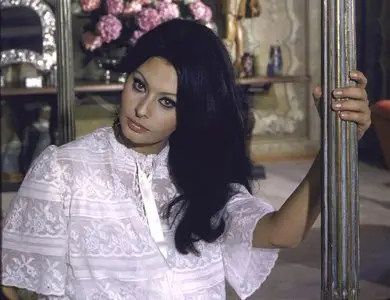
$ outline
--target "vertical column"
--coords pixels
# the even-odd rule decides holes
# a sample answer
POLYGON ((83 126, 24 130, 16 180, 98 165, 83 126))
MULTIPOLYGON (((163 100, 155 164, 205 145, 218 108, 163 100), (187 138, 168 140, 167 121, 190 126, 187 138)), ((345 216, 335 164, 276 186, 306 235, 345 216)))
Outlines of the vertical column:
POLYGON ((335 88, 353 84, 348 77, 350 71, 356 69, 355 13, 355 0, 322 0, 322 31, 323 37, 322 50, 323 65, 322 76, 324 100, 322 110, 324 119, 322 128, 323 148, 323 164, 322 223, 322 300, 353 300, 358 299, 359 282, 359 216, 358 179, 357 132, 356 124, 340 120, 336 113, 331 110, 332 92, 335 88))
POLYGON ((71 0, 55 1, 56 29, 57 57, 58 68, 57 69, 58 74, 57 81, 58 120, 57 129, 58 135, 56 143, 60 145, 72 141, 75 137, 74 104, 74 85, 73 48, 72 25, 71 0))

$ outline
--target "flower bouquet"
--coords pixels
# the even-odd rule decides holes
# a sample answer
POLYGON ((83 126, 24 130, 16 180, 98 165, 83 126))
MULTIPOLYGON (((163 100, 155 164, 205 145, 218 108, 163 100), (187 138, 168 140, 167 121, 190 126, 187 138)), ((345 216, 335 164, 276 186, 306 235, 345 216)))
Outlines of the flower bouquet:
POLYGON ((212 20, 212 12, 210 8, 200 0, 80 0, 80 6, 84 14, 87 14, 89 21, 85 27, 81 42, 83 47, 87 51, 86 64, 93 58, 98 58, 99 65, 104 69, 110 69, 119 59, 123 55, 127 48, 133 46, 142 35, 151 30, 163 22, 173 19, 178 18, 188 19, 200 22, 204 24, 209 24, 212 20))

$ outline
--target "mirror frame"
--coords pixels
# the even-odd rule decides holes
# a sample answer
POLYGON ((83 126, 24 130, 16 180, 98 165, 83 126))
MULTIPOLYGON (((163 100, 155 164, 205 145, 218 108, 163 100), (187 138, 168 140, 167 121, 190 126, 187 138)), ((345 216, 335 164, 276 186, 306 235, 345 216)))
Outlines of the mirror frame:
POLYGON ((55 35, 56 30, 55 17, 51 7, 43 1, 39 0, 0 0, 0 8, 1 10, 9 8, 20 7, 24 7, 32 9, 39 17, 41 22, 42 32, 43 51, 40 53, 26 49, 13 49, 2 51, 0 55, 0 67, 4 67, 9 65, 21 63, 28 63, 33 65, 38 70, 45 72, 49 72, 53 66, 57 64, 57 59, 55 35))

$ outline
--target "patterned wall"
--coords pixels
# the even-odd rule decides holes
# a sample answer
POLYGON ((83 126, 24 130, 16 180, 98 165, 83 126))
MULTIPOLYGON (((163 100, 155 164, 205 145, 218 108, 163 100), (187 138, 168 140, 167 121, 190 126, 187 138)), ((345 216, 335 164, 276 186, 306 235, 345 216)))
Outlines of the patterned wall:
MULTIPOLYGON (((321 84, 321 1, 307 0, 260 0, 263 9, 262 15, 255 19, 245 20, 247 50, 255 53, 257 60, 257 66, 260 74, 265 72, 268 56, 269 46, 274 43, 281 44, 285 63, 284 72, 288 74, 310 74, 311 82, 307 84, 297 84, 275 85, 267 95, 255 97, 254 102, 256 116, 255 137, 253 145, 254 156, 263 157, 270 153, 290 156, 309 153, 318 148, 320 140, 320 121, 311 101, 311 90, 314 85, 321 84)), ((364 72, 369 80, 368 91, 370 102, 373 103, 381 99, 390 99, 390 0, 384 0, 368 1, 364 0, 356 0, 357 12, 357 43, 358 69, 364 72)), ((380 148, 374 131, 370 129, 360 143, 360 149, 368 149, 370 155, 380 148)))
MULTIPOLYGON (((257 73, 265 75, 270 46, 276 44, 281 45, 284 63, 284 75, 311 75, 312 82, 319 83, 320 71, 320 40, 319 36, 320 28, 320 1, 294 0, 261 0, 262 14, 257 18, 244 20, 246 47, 247 51, 254 53, 256 59, 257 73)), ((266 95, 255 96, 253 100, 255 116, 254 140, 252 144, 252 152, 255 158, 261 158, 270 154, 277 156, 283 155, 292 156, 313 153, 318 147, 320 128, 318 117, 311 100, 311 92, 312 86, 311 82, 274 85, 266 95)))

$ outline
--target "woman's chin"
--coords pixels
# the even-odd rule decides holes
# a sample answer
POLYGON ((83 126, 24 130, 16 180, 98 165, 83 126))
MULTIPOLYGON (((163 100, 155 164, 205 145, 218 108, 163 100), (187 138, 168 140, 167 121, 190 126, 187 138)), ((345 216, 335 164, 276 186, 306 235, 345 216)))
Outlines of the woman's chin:
POLYGON ((150 136, 148 137, 146 133, 139 133, 135 132, 130 128, 126 126, 121 126, 122 130, 121 131, 123 142, 127 147, 132 148, 137 151, 144 153, 157 153, 162 149, 160 149, 164 143, 163 141, 156 141, 150 140, 150 136))
POLYGON ((122 130, 125 139, 130 143, 134 145, 148 144, 147 139, 140 134, 137 133, 128 128, 126 128, 123 132, 122 130))

